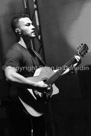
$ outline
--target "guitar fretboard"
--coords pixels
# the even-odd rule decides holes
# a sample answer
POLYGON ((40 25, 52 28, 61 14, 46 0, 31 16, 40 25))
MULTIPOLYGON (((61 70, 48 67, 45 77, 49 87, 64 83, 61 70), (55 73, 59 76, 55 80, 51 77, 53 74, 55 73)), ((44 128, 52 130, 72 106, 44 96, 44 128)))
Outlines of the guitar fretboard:
POLYGON ((52 84, 61 76, 63 72, 66 72, 64 71, 71 67, 75 64, 79 62, 74 58, 76 57, 74 57, 71 59, 60 68, 62 69, 60 69, 51 76, 46 82, 48 84, 52 84))

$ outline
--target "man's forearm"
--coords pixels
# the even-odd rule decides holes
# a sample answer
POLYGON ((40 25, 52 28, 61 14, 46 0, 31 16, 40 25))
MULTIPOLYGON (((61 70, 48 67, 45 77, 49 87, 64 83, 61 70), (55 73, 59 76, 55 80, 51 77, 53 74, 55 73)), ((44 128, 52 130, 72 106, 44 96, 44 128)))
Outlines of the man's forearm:
POLYGON ((6 67, 5 72, 6 79, 12 82, 14 82, 22 84, 31 85, 36 86, 36 83, 32 81, 31 81, 27 78, 19 74, 14 70, 9 68, 7 68, 6 67))

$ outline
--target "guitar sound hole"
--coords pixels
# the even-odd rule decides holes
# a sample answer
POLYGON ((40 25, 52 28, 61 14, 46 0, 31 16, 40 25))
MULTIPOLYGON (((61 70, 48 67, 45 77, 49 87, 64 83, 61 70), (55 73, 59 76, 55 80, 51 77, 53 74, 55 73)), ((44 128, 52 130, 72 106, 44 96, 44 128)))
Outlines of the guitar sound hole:
POLYGON ((47 79, 42 80, 46 83, 47 81, 47 79))

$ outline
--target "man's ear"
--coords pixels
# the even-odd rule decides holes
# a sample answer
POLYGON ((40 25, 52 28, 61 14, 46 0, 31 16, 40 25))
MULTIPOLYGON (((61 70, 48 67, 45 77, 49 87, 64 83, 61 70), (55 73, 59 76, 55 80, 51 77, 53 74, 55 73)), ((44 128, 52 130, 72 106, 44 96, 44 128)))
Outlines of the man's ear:
POLYGON ((15 32, 21 34, 21 31, 18 27, 17 29, 16 27, 15 32))

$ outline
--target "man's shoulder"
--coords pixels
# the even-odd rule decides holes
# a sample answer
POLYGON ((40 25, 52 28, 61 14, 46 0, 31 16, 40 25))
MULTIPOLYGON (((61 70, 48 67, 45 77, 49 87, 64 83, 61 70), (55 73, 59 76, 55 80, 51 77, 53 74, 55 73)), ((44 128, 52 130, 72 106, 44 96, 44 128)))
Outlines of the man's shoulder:
POLYGON ((17 52, 22 53, 23 51, 22 45, 21 47, 19 44, 20 43, 16 43, 12 45, 9 49, 7 53, 10 52, 17 52))
POLYGON ((7 57, 8 56, 9 57, 10 56, 14 57, 16 54, 16 57, 19 53, 20 55, 22 51, 18 43, 16 43, 12 45, 7 51, 5 56, 7 57))
POLYGON ((20 47, 19 43, 16 43, 14 44, 10 47, 10 50, 13 50, 11 49, 16 50, 21 50, 21 45, 20 47))

